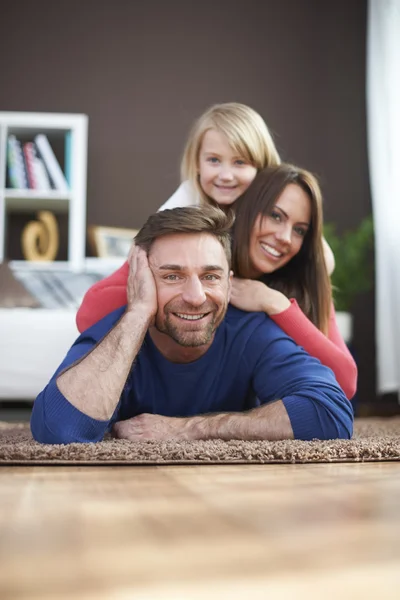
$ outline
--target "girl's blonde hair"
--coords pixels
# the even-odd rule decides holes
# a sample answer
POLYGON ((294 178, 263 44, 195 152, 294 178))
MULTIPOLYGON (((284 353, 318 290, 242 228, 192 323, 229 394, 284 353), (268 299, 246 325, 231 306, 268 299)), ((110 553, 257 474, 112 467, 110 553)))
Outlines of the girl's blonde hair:
POLYGON ((259 170, 266 167, 280 164, 280 158, 271 135, 265 122, 257 112, 248 106, 237 103, 225 103, 212 106, 196 120, 190 132, 181 162, 181 181, 189 180, 195 190, 199 193, 202 203, 210 203, 210 199, 204 192, 200 186, 198 178, 198 165, 200 149, 205 134, 209 129, 214 129, 226 136, 231 147, 241 156, 259 170))

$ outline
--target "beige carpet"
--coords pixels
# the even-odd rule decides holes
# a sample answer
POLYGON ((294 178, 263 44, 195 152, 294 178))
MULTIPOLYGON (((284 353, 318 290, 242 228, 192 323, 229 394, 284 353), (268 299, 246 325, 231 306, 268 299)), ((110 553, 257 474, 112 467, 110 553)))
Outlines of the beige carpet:
POLYGON ((83 465, 119 465, 172 464, 286 463, 391 461, 400 460, 400 416, 386 419, 356 419, 354 436, 352 440, 314 441, 310 442, 294 441, 267 442, 261 441, 231 441, 225 442, 220 440, 187 442, 147 442, 135 443, 124 440, 109 439, 95 444, 41 445, 33 441, 27 424, 20 424, 0 422, 0 465, 37 465, 41 464, 64 465, 76 464, 83 465))

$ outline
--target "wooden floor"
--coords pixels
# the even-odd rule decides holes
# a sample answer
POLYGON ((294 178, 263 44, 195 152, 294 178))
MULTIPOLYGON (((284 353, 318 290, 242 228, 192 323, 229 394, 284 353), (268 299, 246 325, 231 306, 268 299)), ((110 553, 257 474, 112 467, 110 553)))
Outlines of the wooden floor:
POLYGON ((134 467, 0 467, 0 599, 81 600, 169 599, 173 600, 286 598, 399 599, 400 593, 400 463, 367 464, 134 467))

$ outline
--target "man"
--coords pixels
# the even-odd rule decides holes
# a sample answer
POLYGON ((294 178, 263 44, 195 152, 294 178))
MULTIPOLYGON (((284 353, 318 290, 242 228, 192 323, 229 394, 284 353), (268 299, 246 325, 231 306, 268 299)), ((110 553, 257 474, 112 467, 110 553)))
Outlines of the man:
POLYGON ((325 439, 351 436, 353 416, 351 406, 336 381, 332 372, 298 346, 263 313, 245 313, 228 305, 230 288, 230 220, 221 210, 205 206, 180 208, 159 212, 151 216, 137 235, 129 257, 130 271, 127 287, 128 305, 115 311, 87 330, 78 338, 55 374, 36 400, 32 412, 31 427, 34 438, 43 443, 93 442, 102 440, 105 433, 112 430, 114 436, 131 440, 258 439, 325 439))

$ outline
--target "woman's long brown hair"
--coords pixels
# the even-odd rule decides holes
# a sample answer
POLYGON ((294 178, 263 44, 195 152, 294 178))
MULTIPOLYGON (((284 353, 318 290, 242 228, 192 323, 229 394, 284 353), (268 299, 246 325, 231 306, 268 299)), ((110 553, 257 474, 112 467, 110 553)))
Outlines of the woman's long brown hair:
POLYGON ((295 298, 302 310, 315 326, 327 336, 332 299, 331 285, 325 262, 323 246, 323 216, 321 192, 316 178, 309 172, 289 164, 283 164, 273 167, 268 167, 260 171, 246 192, 235 203, 236 218, 233 229, 233 239, 232 256, 234 276, 247 278, 252 271, 252 266, 249 254, 250 242, 256 219, 260 215, 267 216, 271 214, 279 197, 288 184, 297 184, 306 192, 311 201, 311 221, 300 251, 286 265, 272 273, 264 274, 260 280, 270 287, 283 293, 289 298, 295 298))

